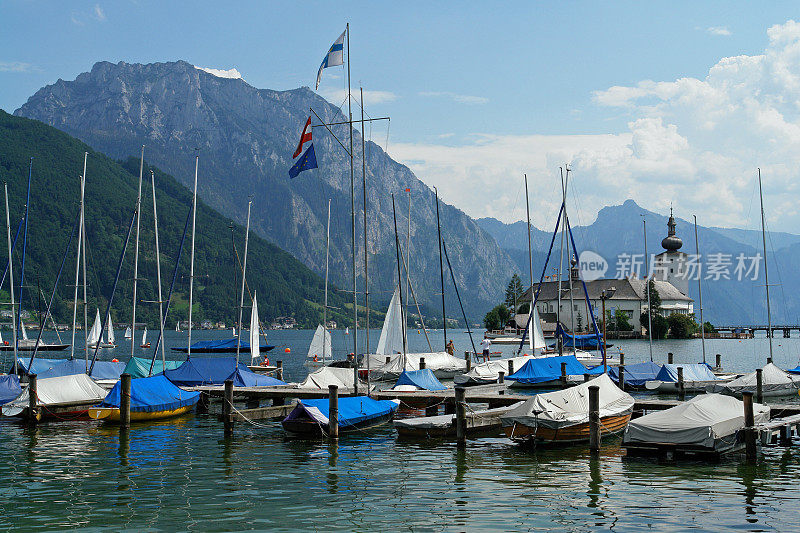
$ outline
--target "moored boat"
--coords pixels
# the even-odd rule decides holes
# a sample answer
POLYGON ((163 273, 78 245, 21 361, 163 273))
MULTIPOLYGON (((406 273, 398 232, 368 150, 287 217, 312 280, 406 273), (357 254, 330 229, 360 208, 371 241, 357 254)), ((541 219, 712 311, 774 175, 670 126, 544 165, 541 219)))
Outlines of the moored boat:
MULTIPOLYGON (((762 397, 784 397, 797 395, 800 388, 800 376, 793 376, 772 363, 769 363, 762 368, 762 397)), ((726 383, 708 385, 705 391, 710 392, 741 396, 743 392, 757 393, 757 372, 754 371, 726 383)))
POLYGON ((664 364, 654 380, 645 381, 645 389, 650 390, 655 390, 661 393, 671 393, 675 394, 679 392, 679 368, 682 368, 683 380, 683 388, 685 392, 704 392, 708 386, 723 384, 737 378, 735 374, 721 375, 715 375, 707 364, 698 363, 694 364, 664 364))
MULTIPOLYGON (((367 428, 383 424, 391 420, 400 403, 398 400, 374 400, 365 396, 338 398, 338 416, 339 432, 344 433, 367 428)), ((297 405, 282 422, 282 426, 287 432, 298 435, 311 436, 320 436, 326 434, 329 421, 329 399, 316 399, 314 400, 301 400, 297 405)))
MULTIPOLYGON (((163 419, 182 415, 191 411, 199 399, 201 393, 184 391, 177 387, 162 375, 131 380, 130 405, 130 411, 131 421, 142 421, 163 419)), ((120 408, 121 386, 119 381, 111 390, 100 405, 89 409, 88 414, 90 418, 107 422, 120 422, 120 408)))
POLYGON ((17 398, 3 406, 3 415, 27 418, 33 417, 37 419, 70 420, 88 418, 88 409, 106 397, 107 391, 98 385, 86 374, 75 374, 71 375, 37 379, 37 412, 29 413, 29 389, 25 389, 17 398))

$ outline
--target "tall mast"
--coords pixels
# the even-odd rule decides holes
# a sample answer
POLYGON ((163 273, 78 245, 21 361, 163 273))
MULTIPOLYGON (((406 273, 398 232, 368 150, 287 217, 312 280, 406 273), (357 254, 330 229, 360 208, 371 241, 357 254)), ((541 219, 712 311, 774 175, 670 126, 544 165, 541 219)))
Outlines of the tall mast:
MULTIPOLYGON (((196 217, 197 201, 198 168, 199 166, 199 153, 196 158, 193 193, 192 216, 191 258, 190 259, 190 277, 189 298, 188 321, 188 336, 187 359, 191 357, 192 331, 193 286, 194 274, 195 244, 196 217)), ((238 360, 238 348, 237 350, 237 362, 238 360)))
POLYGON ((325 367, 327 338, 328 333, 327 328, 328 289, 329 269, 329 256, 330 234, 330 223, 331 199, 329 198, 328 206, 326 232, 326 243, 325 276, 324 302, 323 311, 323 328, 324 332, 323 341, 323 350, 322 365, 325 367))
MULTIPOLYGON (((706 361, 706 351, 705 346, 704 325, 703 311, 702 296, 702 289, 700 272, 698 272, 698 291, 700 310, 700 319, 701 339, 703 362, 705 365, 706 361)), ((696 247, 696 252, 699 262, 700 257, 697 222, 697 218, 694 214, 694 223, 696 247)))
MULTIPOLYGON (((571 332, 573 336, 572 347, 573 355, 577 355, 576 341, 575 338, 576 333, 575 328, 575 319, 574 315, 575 307, 574 302, 572 273, 573 265, 573 261, 578 261, 574 254, 569 252, 569 242, 567 248, 568 255, 572 259, 568 259, 568 286, 570 297, 570 310, 571 332)), ((563 187, 564 212, 565 226, 569 230, 568 212, 566 205, 566 200, 570 170, 568 164, 565 164, 565 181, 563 187)))
POLYGON ((88 353, 89 349, 88 328, 88 314, 87 281, 86 251, 87 241, 85 219, 85 193, 86 171, 86 163, 89 152, 85 152, 84 167, 81 183, 81 212, 80 216, 81 220, 82 250, 81 254, 83 287, 83 300, 84 332, 85 334, 84 345, 85 365, 87 374, 89 371, 89 366, 88 353))
POLYGON ((410 305, 409 291, 410 285, 410 259, 411 237, 411 189, 406 187, 406 191, 408 194, 408 205, 407 234, 406 257, 406 276, 407 280, 406 289, 406 305, 410 305))
POLYGON ((401 327, 403 343, 403 362, 402 367, 404 371, 406 369, 407 349, 407 344, 406 323, 404 313, 403 297, 402 290, 401 257, 399 238, 397 227, 397 222, 395 204, 394 194, 392 194, 394 227, 395 231, 397 268, 398 274, 398 295, 400 300, 401 320, 402 325, 401 327))
MULTIPOLYGON (((159 339, 163 339, 164 331, 164 315, 162 293, 162 284, 160 262, 160 250, 158 228, 158 222, 156 196, 156 190, 154 180, 154 172, 150 169, 153 201, 154 231, 155 235, 156 264, 157 268, 157 280, 158 296, 159 318, 160 335, 159 339)), ((160 342, 161 353, 162 357, 162 369, 166 371, 165 362, 165 350, 164 343, 160 342)), ((134 340, 132 336, 132 342, 134 340)))
POLYGON ((132 305, 131 336, 131 358, 133 358, 135 353, 135 329, 137 301, 138 275, 139 243, 140 231, 141 209, 142 180, 143 170, 144 145, 142 145, 141 152, 137 202, 136 207, 136 233, 134 259, 134 275, 133 282, 132 305))
MULTIPOLYGON (((557 285, 557 323, 561 325, 561 319, 560 314, 561 310, 562 284, 562 272, 564 249, 564 243, 566 227, 566 212, 563 213, 565 222, 562 227, 561 234, 560 256, 557 271, 558 280, 557 285)), ((564 176, 563 167, 560 167, 561 175, 562 197, 562 209, 566 211, 564 195, 564 176)), ((559 355, 563 355, 563 334, 557 342, 559 355)), ((574 333, 573 335, 573 344, 575 344, 574 333)))
POLYGON ((444 283, 442 248, 441 227, 440 223, 439 208, 438 191, 436 187, 434 187, 436 203, 437 228, 439 247, 440 277, 441 296, 442 306, 443 333, 444 347, 445 352, 447 349, 447 337, 446 330, 447 328, 446 317, 444 283))
MULTIPOLYGON (((370 314, 369 291, 368 260, 368 244, 367 221, 367 198, 366 175, 365 131, 363 89, 364 88, 360 88, 361 112, 362 153, 362 186, 363 198, 364 254, 365 294, 366 319, 365 322, 366 346, 365 353, 370 355, 370 314)), ((370 358, 367 356, 367 390, 370 391, 370 358)))
POLYGON ((11 304, 11 319, 13 332, 14 352, 14 373, 18 374, 18 351, 17 330, 17 326, 14 315, 15 304, 14 297, 14 286, 12 260, 12 248, 10 230, 10 221, 7 186, 7 183, 4 183, 6 218, 9 266, 9 281, 11 304))
POLYGON ((22 318, 22 296, 24 284, 25 264, 28 230, 29 205, 30 201, 30 194, 32 171, 32 163, 34 158, 32 156, 30 159, 28 184, 26 196, 25 213, 24 236, 23 244, 22 261, 20 281, 19 306, 19 313, 18 320, 21 324, 22 318))
MULTIPOLYGON (((76 260, 73 307, 72 336, 70 352, 70 360, 73 360, 75 355, 75 341, 77 321, 78 303, 78 295, 80 275, 80 262, 82 249, 83 235, 83 202, 81 193, 81 198, 79 206, 80 218, 78 233, 78 239, 76 253, 76 260)), ((81 175, 80 182, 80 188, 83 192, 84 175, 81 175)), ((85 175, 86 159, 89 153, 85 153, 84 168, 85 175)))
POLYGON ((766 298, 768 321, 768 329, 767 334, 769 341, 769 346, 770 362, 773 358, 772 326, 770 301, 768 272, 767 263, 767 253, 765 231, 765 219, 763 201, 763 197, 761 179, 760 169, 759 167, 758 172, 759 189, 761 213, 762 231, 762 240, 764 256, 764 268, 765 278, 766 298))
POLYGON ((248 210, 246 228, 245 242, 243 263, 243 267, 240 302, 239 309, 238 332, 237 341, 236 360, 238 366, 240 351, 241 341, 243 306, 246 281, 246 271, 248 250, 249 236, 250 219, 252 200, 248 201, 248 210))
POLYGON ((531 239, 531 224, 530 219, 529 198, 527 176, 525 173, 524 177, 526 200, 527 228, 527 234, 529 254, 529 266, 530 284, 531 294, 532 296, 533 276, 532 248, 531 239))
POLYGON ((648 310, 648 336, 650 361, 653 362, 652 330, 652 313, 650 287, 650 276, 651 274, 649 257, 647 251, 646 219, 643 217, 644 251, 646 264, 645 265, 646 269, 645 274, 645 289, 647 294, 648 310))
POLYGON ((347 40, 347 67, 348 89, 348 114, 350 168, 351 200, 351 225, 352 233, 351 237, 352 253, 353 304, 353 317, 354 321, 353 338, 353 357, 356 358, 358 351, 357 345, 358 313, 358 302, 356 278, 356 243, 355 208, 354 176, 353 155, 353 137, 352 108, 350 82, 350 45, 349 22, 346 26, 347 40))

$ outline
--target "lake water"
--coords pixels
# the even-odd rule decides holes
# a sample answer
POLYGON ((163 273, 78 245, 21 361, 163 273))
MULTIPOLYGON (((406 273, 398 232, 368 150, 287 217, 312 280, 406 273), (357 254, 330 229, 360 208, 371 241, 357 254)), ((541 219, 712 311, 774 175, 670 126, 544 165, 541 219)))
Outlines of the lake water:
MULTIPOLYGON (((4 420, 0 424, 0 528, 24 530, 104 529, 121 530, 348 530, 497 531, 542 529, 579 531, 592 530, 800 530, 800 448, 766 448, 758 465, 746 465, 738 459, 727 459, 718 464, 692 463, 665 464, 625 459, 617 438, 604 440, 602 453, 594 459, 583 445, 559 450, 524 450, 499 437, 471 440, 462 452, 451 442, 399 442, 390 425, 342 437, 338 444, 286 439, 279 424, 237 425, 233 439, 223 439, 221 425, 213 414, 132 426, 128 434, 90 422, 47 423, 33 429, 4 420)), ((707 342, 709 360, 719 351, 727 369, 745 371, 762 364, 768 350, 766 339, 744 340, 716 340, 707 342)), ((312 331, 270 331, 268 340, 277 346, 270 359, 283 359, 288 380, 303 378, 302 362, 312 331)), ((656 361, 665 361, 668 350, 676 353, 676 362, 697 362, 701 356, 699 341, 655 342, 656 361)), ((800 340, 775 338, 775 362, 783 367, 796 366, 800 340)), ((649 359, 647 341, 620 342, 628 363, 649 359)), ((131 345, 122 343, 115 353, 103 352, 102 359, 126 359, 131 345)), ((469 348, 469 338, 459 330, 451 335, 460 353, 469 348)), ((423 335, 411 332, 409 343, 413 350, 428 349, 423 335)), ((333 349, 340 354, 351 337, 335 332, 333 349)), ((167 333, 167 346, 185 344, 185 334, 167 333)), ((227 332, 197 332, 195 338, 222 338, 227 332)), ((435 349, 442 344, 442 332, 431 332, 435 349)))

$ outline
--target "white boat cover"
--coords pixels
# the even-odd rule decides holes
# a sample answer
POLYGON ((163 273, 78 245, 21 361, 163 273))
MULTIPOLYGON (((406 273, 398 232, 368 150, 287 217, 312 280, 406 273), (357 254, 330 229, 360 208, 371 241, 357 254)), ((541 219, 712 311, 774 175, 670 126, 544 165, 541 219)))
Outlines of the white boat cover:
POLYGON ((259 337, 259 320, 257 302, 257 292, 254 292, 251 311, 250 332, 251 362, 255 362, 259 355, 260 340, 259 337))
MULTIPOLYGON (((395 427, 410 430, 440 430, 454 427, 456 414, 446 414, 426 417, 409 418, 394 420, 395 427)), ((498 418, 509 411, 522 405, 525 402, 518 402, 513 405, 486 410, 470 411, 466 414, 468 418, 485 418, 494 416, 498 418)))
MULTIPOLYGON (((658 443, 692 445, 713 448, 716 440, 732 435, 744 427, 744 411, 743 402, 732 397, 718 394, 703 394, 669 409, 652 413, 631 421, 624 432, 623 443, 658 443)), ((755 424, 766 422, 770 419, 770 407, 754 403, 755 424)))
POLYGON ((563 390, 540 394, 535 396, 516 409, 510 411, 501 418, 503 425, 507 427, 517 424, 533 427, 539 425, 556 429, 589 422, 589 386, 595 385, 599 386, 599 414, 601 418, 618 415, 632 410, 634 403, 633 397, 618 388, 606 373, 602 375, 587 382, 563 390))
POLYGON ((310 344, 307 356, 308 360, 324 362, 327 359, 331 358, 332 354, 332 345, 330 332, 328 332, 324 326, 320 324, 317 328, 310 344))
MULTIPOLYGON (((74 374, 60 377, 45 378, 37 380, 37 387, 38 405, 42 406, 72 402, 83 402, 90 403, 94 401, 102 401, 109 392, 98 385, 86 374, 74 374)), ((13 401, 3 406, 3 416, 16 416, 28 407, 29 401, 28 389, 26 389, 13 401)))
MULTIPOLYGON (((386 355, 369 354, 370 372, 375 374, 378 379, 385 377, 397 378, 405 370, 420 370, 420 359, 424 358, 426 368, 430 369, 439 377, 461 373, 465 372, 467 363, 464 359, 457 358, 445 352, 435 352, 433 353, 421 353, 405 354, 406 364, 403 368, 403 354, 395 354, 387 364, 385 360, 386 355)), ((362 368, 366 368, 366 363, 362 363, 362 368)))
POLYGON ((508 376, 508 362, 513 360, 513 368, 518 371, 533 356, 525 355, 524 356, 514 357, 485 362, 475 366, 468 372, 460 376, 456 376, 453 381, 458 384, 474 382, 473 383, 491 382, 496 381, 499 377, 499 372, 505 372, 508 376))
MULTIPOLYGON (((800 384, 796 381, 800 376, 793 376, 772 363, 768 363, 762 370, 762 392, 766 394, 774 392, 780 392, 784 394, 791 395, 797 394, 798 388, 800 384)), ((755 393, 757 386, 757 375, 755 371, 724 384, 718 384, 710 385, 706 390, 710 392, 721 393, 740 394, 747 391, 755 393)))
POLYGON ((400 302, 399 288, 396 288, 387 310, 377 347, 376 353, 380 355, 393 355, 403 351, 403 314, 400 302))
MULTIPOLYGON (((305 380, 297 385, 297 388, 310 389, 318 389, 327 390, 330 385, 337 385, 340 389, 344 388, 351 389, 354 387, 354 373, 352 368, 321 367, 308 375, 305 380)), ((359 386, 360 390, 366 390, 366 385, 363 381, 359 380, 359 386)))

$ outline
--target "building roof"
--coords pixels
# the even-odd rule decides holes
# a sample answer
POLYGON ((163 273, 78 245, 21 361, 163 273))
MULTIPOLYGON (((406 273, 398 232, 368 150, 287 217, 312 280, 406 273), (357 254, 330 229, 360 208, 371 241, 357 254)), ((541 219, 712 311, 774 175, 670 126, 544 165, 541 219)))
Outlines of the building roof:
MULTIPOLYGON (((602 292, 612 287, 616 289, 615 294, 608 300, 635 300, 639 301, 648 299, 645 287, 645 279, 627 278, 625 279, 602 279, 585 282, 590 300, 599 300, 602 292)), ((655 280, 655 286, 662 300, 671 300, 693 302, 691 298, 684 294, 669 282, 665 281, 655 280)), ((551 301, 557 299, 557 281, 542 282, 542 288, 539 295, 539 301, 551 301)), ((584 300, 584 294, 582 284, 578 281, 573 282, 572 296, 574 300, 584 300)), ((562 299, 570 300, 569 281, 562 281, 562 299)), ((521 302, 531 302, 530 288, 521 297, 521 302)), ((539 284, 535 284, 533 288, 535 292, 539 284)))

